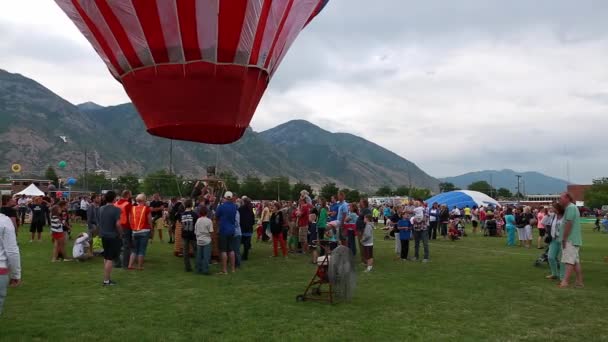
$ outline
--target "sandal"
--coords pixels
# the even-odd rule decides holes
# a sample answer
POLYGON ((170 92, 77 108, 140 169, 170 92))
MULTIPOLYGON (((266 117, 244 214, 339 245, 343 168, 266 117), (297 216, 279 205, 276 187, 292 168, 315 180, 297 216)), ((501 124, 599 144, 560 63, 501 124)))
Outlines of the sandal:
POLYGON ((584 284, 575 284, 574 287, 579 289, 583 289, 584 288, 584 284))
POLYGON ((553 275, 549 275, 544 278, 546 279, 553 280, 557 280, 558 278, 558 277, 553 275))
POLYGON ((564 285, 561 283, 560 283, 556 286, 560 289, 564 289, 569 288, 569 284, 564 285))

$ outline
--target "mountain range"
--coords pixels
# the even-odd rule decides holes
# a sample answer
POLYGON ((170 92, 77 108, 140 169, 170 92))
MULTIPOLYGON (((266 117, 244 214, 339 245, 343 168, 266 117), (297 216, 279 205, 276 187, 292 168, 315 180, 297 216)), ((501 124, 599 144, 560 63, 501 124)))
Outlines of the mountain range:
POLYGON ((208 165, 217 165, 219 171, 228 170, 242 178, 251 175, 264 179, 276 176, 288 176, 292 182, 302 181, 317 187, 329 182, 342 186, 372 193, 382 185, 392 186, 409 185, 438 191, 439 181, 427 174, 410 161, 369 141, 347 133, 331 133, 307 121, 294 120, 262 132, 255 132, 250 127, 239 141, 228 145, 210 145, 165 139, 149 135, 135 108, 130 104, 106 107, 89 102, 77 106, 65 100, 35 81, 21 75, 0 70, 0 162, 7 171, 13 163, 22 164, 24 174, 41 176, 46 168, 64 159, 69 165, 63 170, 59 170, 60 176, 77 176, 85 170, 85 158, 88 170, 106 169, 112 171, 112 176, 133 172, 141 175, 169 167, 170 145, 174 172, 190 178, 202 177, 208 165))
POLYGON ((487 170, 467 173, 459 176, 443 178, 442 181, 452 183, 457 187, 465 189, 472 183, 478 181, 485 181, 489 183, 496 189, 501 188, 509 189, 513 193, 517 193, 517 175, 521 176, 520 185, 520 192, 527 194, 557 194, 566 190, 568 182, 564 180, 552 177, 536 172, 519 172, 509 169, 502 170, 487 170))

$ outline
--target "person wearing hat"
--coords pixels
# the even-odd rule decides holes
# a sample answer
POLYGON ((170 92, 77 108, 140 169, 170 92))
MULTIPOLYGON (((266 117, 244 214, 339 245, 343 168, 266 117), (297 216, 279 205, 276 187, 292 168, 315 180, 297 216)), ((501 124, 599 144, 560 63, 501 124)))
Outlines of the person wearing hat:
POLYGON ((236 227, 236 219, 237 207, 234 201, 234 197, 232 192, 228 191, 224 195, 224 201, 217 209, 215 215, 219 223, 219 246, 221 258, 221 263, 222 269, 220 273, 224 275, 228 273, 227 271, 228 259, 230 260, 231 269, 233 273, 236 272, 236 268, 235 251, 233 250, 236 227))

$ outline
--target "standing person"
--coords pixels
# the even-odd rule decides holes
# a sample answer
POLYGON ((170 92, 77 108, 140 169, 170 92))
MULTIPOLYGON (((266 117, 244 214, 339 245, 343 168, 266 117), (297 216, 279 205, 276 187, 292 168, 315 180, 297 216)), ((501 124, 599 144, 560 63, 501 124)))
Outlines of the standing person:
POLYGON ((143 270, 144 259, 146 252, 152 226, 151 210, 146 204, 146 198, 145 194, 140 194, 136 196, 136 201, 137 205, 132 207, 132 215, 130 215, 130 227, 132 228, 133 248, 131 252, 128 267, 129 270, 137 269, 139 270, 143 270), (137 268, 134 267, 135 262, 137 262, 137 268))
POLYGON ((258 234, 257 239, 258 243, 260 240, 266 243, 269 239, 269 238, 266 233, 269 230, 270 226, 270 218, 271 214, 270 209, 270 204, 267 202, 265 202, 263 208, 261 215, 261 219, 260 220, 262 225, 262 229, 261 234, 258 234))
POLYGON ((429 255, 428 232, 426 220, 424 218, 424 207, 421 201, 415 201, 415 207, 414 212, 416 213, 414 218, 416 222, 412 222, 413 227, 413 231, 415 243, 415 260, 418 261, 419 259, 419 252, 420 242, 422 242, 424 252, 422 262, 427 264, 429 261, 429 255), (422 215, 422 219, 420 218, 422 215))
POLYGON ((61 217, 61 206, 56 205, 51 208, 51 232, 54 246, 52 256, 51 262, 56 262, 60 256, 64 261, 70 261, 70 259, 65 258, 65 235, 63 227, 63 221, 61 217))
POLYGON ((530 248, 531 247, 532 235, 532 220, 534 219, 534 215, 531 212, 531 208, 529 207, 525 207, 521 216, 521 223, 519 224, 523 225, 524 230, 523 231, 523 242, 526 248, 530 248))
POLYGON ((29 205, 32 213, 31 223, 30 228, 31 238, 29 242, 33 242, 35 238, 35 234, 37 234, 37 242, 42 242, 41 237, 43 229, 47 220, 47 214, 48 208, 43 201, 41 197, 35 197, 33 203, 29 205))
POLYGON ((240 249, 242 237, 242 231, 240 225, 240 214, 238 210, 239 205, 237 203, 237 210, 235 216, 235 232, 233 236, 231 249, 235 255, 235 263, 237 268, 240 268, 241 264, 241 256, 240 249))
POLYGON ((87 225, 88 235, 92 241, 93 237, 97 235, 98 230, 99 214, 99 208, 101 200, 100 196, 94 193, 91 197, 91 203, 87 210, 87 225))
POLYGON ((481 228, 481 229, 484 233, 485 236, 487 234, 486 229, 485 222, 486 224, 487 215, 484 207, 482 206, 479 210, 479 217, 481 228))
POLYGON ((369 203, 367 199, 361 199, 359 202, 359 206, 358 215, 356 223, 357 238, 361 253, 361 259, 362 263, 366 263, 366 259, 363 251, 361 240, 366 226, 365 217, 369 215, 372 215, 372 211, 369 207, 369 203))
POLYGON ((25 220, 28 209, 28 206, 29 202, 25 195, 22 195, 18 200, 18 209, 19 219, 20 225, 25 225, 25 220))
POLYGON ((374 225, 376 225, 379 221, 380 212, 376 205, 375 204, 372 210, 372 216, 374 225))
POLYGON ((350 203, 348 206, 349 210, 347 216, 345 227, 346 237, 347 241, 347 245, 351 251, 354 257, 357 253, 357 247, 358 243, 356 237, 357 232, 356 229, 356 223, 358 219, 358 207, 356 203, 350 203))
POLYGON ((88 201, 87 197, 82 197, 81 201, 80 202, 80 216, 83 222, 87 222, 87 215, 88 209, 90 205, 89 201, 88 201))
POLYGON ((448 226, 450 219, 450 214, 447 205, 443 204, 442 204, 439 211, 439 218, 441 226, 440 227, 440 233, 444 240, 448 239, 447 238, 448 232, 448 226))
POLYGON ((467 204, 464 209, 464 214, 465 222, 467 223, 471 223, 471 217, 472 219, 471 213, 471 209, 467 204))
POLYGON ((196 268, 196 273, 203 275, 209 275, 209 266, 211 259, 212 244, 211 246, 212 238, 211 233, 213 233, 213 222, 207 217, 208 213, 208 208, 204 206, 200 208, 199 217, 196 222, 195 227, 195 233, 197 241, 196 268))
POLYGON ((409 245, 409 241, 411 237, 412 223, 411 225, 410 216, 408 212, 404 212, 401 220, 399 220, 397 224, 399 232, 399 238, 401 246, 400 251, 400 257, 402 261, 408 261, 409 245))
POLYGON ((251 241, 253 233, 253 228, 255 224, 255 216, 253 210, 253 206, 250 199, 246 196, 242 196, 242 205, 238 208, 240 219, 240 224, 242 236, 241 238, 241 242, 243 246, 243 252, 241 258, 246 261, 249 257, 249 252, 251 248, 251 241))
POLYGON ((329 207, 329 220, 330 222, 339 220, 338 219, 338 214, 339 204, 336 198, 336 196, 331 196, 329 207))
POLYGON ((506 231, 507 235, 507 246, 515 246, 515 236, 517 227, 516 224, 516 219, 514 215, 513 214, 513 209, 509 207, 508 209, 507 207, 506 213, 504 218, 506 231))
POLYGON ((546 232, 546 228, 543 223, 543 220, 546 215, 548 215, 548 209, 546 208, 541 208, 536 215, 537 223, 537 227, 539 234, 538 238, 537 239, 537 249, 541 249, 545 248, 542 245, 546 232))
MULTIPOLYGON (((327 227, 328 217, 329 211, 328 213, 327 203, 324 198, 320 198, 320 203, 319 216, 317 222, 317 235, 319 240, 323 240, 325 236, 325 232, 327 227)), ((320 251, 320 255, 324 255, 324 249, 321 245, 320 251)))
POLYGON ((560 230, 562 246, 562 256, 561 261, 565 266, 565 272, 564 277, 561 281, 559 288, 567 288, 569 285, 569 281, 574 271, 576 275, 575 287, 580 288, 584 288, 582 269, 579 254, 579 250, 582 245, 581 227, 580 218, 580 213, 574 202, 572 195, 568 193, 562 193, 560 197, 560 203, 565 209, 564 215, 562 221, 560 230))
POLYGON ((219 247, 221 255, 222 271, 218 274, 225 275, 229 273, 227 271, 228 259, 230 259, 231 271, 236 273, 235 254, 232 249, 235 231, 236 217, 237 208, 233 200, 233 196, 232 192, 228 191, 224 195, 224 200, 222 204, 218 206, 215 214, 217 219, 219 222, 219 247))
POLYGON ((307 204, 306 199, 302 198, 301 197, 299 207, 296 213, 297 218, 298 234, 298 240, 302 247, 302 252, 307 254, 308 250, 308 234, 310 219, 309 214, 310 216, 310 206, 307 204))
POLYGON ((388 222, 391 215, 392 214, 391 209, 387 204, 385 204, 383 210, 383 220, 386 228, 387 226, 388 228, 388 222))
POLYGON ((193 206, 193 202, 191 199, 187 199, 184 204, 185 206, 185 211, 181 215, 182 232, 183 250, 184 267, 186 272, 192 272, 192 268, 190 260, 190 255, 192 251, 193 255, 196 251, 197 242, 195 232, 195 225, 197 221, 198 217, 194 210, 193 206))
POLYGON ((348 204, 345 199, 345 193, 342 191, 338 191, 337 215, 337 224, 338 230, 337 234, 338 240, 342 245, 345 245, 346 237, 345 227, 344 227, 348 213, 349 208, 348 204))
POLYGON ((104 275, 103 286, 111 286, 116 284, 111 278, 111 274, 114 260, 120 257, 122 228, 121 222, 121 209, 113 204, 117 194, 113 191, 108 191, 105 195, 105 200, 106 204, 99 209, 99 234, 102 239, 104 260, 104 275))
POLYGON ((479 212, 477 207, 475 205, 470 212, 472 226, 473 230, 473 234, 475 235, 478 229, 479 223, 479 212))
POLYGON ((559 265, 560 259, 559 257, 562 252, 562 244, 560 231, 563 219, 564 209, 562 205, 558 202, 553 204, 552 212, 544 217, 549 217, 549 220, 544 220, 550 223, 544 227, 551 230, 547 233, 549 233, 547 237, 550 240, 549 245, 549 249, 547 256, 551 272, 552 273, 545 278, 553 280, 563 280, 565 273, 565 265, 559 265))
POLYGON ((366 215, 364 219, 365 223, 365 227, 362 234, 361 243, 362 246, 361 253, 363 256, 365 262, 366 268, 365 272, 371 272, 373 267, 373 240, 374 220, 372 215, 366 215))
POLYGON ((434 202, 428 212, 429 218, 429 229, 428 233, 429 235, 429 239, 431 239, 436 240, 438 227, 440 210, 439 209, 439 204, 436 202, 434 202))
POLYGON ((273 206, 272 212, 270 220, 270 229, 272 234, 273 250, 273 257, 278 257, 278 250, 279 244, 282 251, 283 257, 287 257, 287 249, 285 241, 283 234, 283 227, 285 218, 282 210, 281 212, 281 206, 279 202, 275 202, 273 206))
POLYGON ((15 200, 9 195, 2 195, 1 199, 2 207, 0 208, 0 212, 9 218, 12 222, 15 229, 15 233, 17 236, 18 228, 18 214, 16 209, 14 208, 16 204, 15 200))
POLYGON ((151 212, 153 223, 153 229, 151 233, 151 240, 154 240, 155 231, 159 232, 158 233, 159 240, 162 244, 163 240, 163 236, 162 232, 164 228, 163 216, 164 204, 161 200, 159 193, 155 193, 151 202, 150 203, 151 212))
POLYGON ((120 210, 120 219, 122 243, 122 256, 116 260, 116 267, 121 267, 127 270, 131 256, 132 242, 131 218, 133 205, 132 204, 132 193, 128 190, 123 190, 121 197, 114 205, 120 210))
POLYGON ((21 284, 21 268, 20 253, 16 238, 15 229, 11 219, 0 212, 0 316, 2 315, 4 302, 7 295, 7 290, 8 286, 15 287, 21 284))

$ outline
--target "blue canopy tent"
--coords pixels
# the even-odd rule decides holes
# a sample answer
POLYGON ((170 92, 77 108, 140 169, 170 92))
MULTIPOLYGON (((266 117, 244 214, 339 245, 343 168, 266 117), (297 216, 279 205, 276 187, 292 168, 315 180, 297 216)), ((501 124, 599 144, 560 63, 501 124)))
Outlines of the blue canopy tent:
POLYGON ((436 202, 441 205, 444 204, 450 209, 455 206, 461 209, 467 206, 471 208, 475 206, 480 207, 500 207, 500 205, 497 201, 483 193, 475 191, 463 190, 454 191, 438 194, 426 200, 426 202, 429 206, 436 202))

